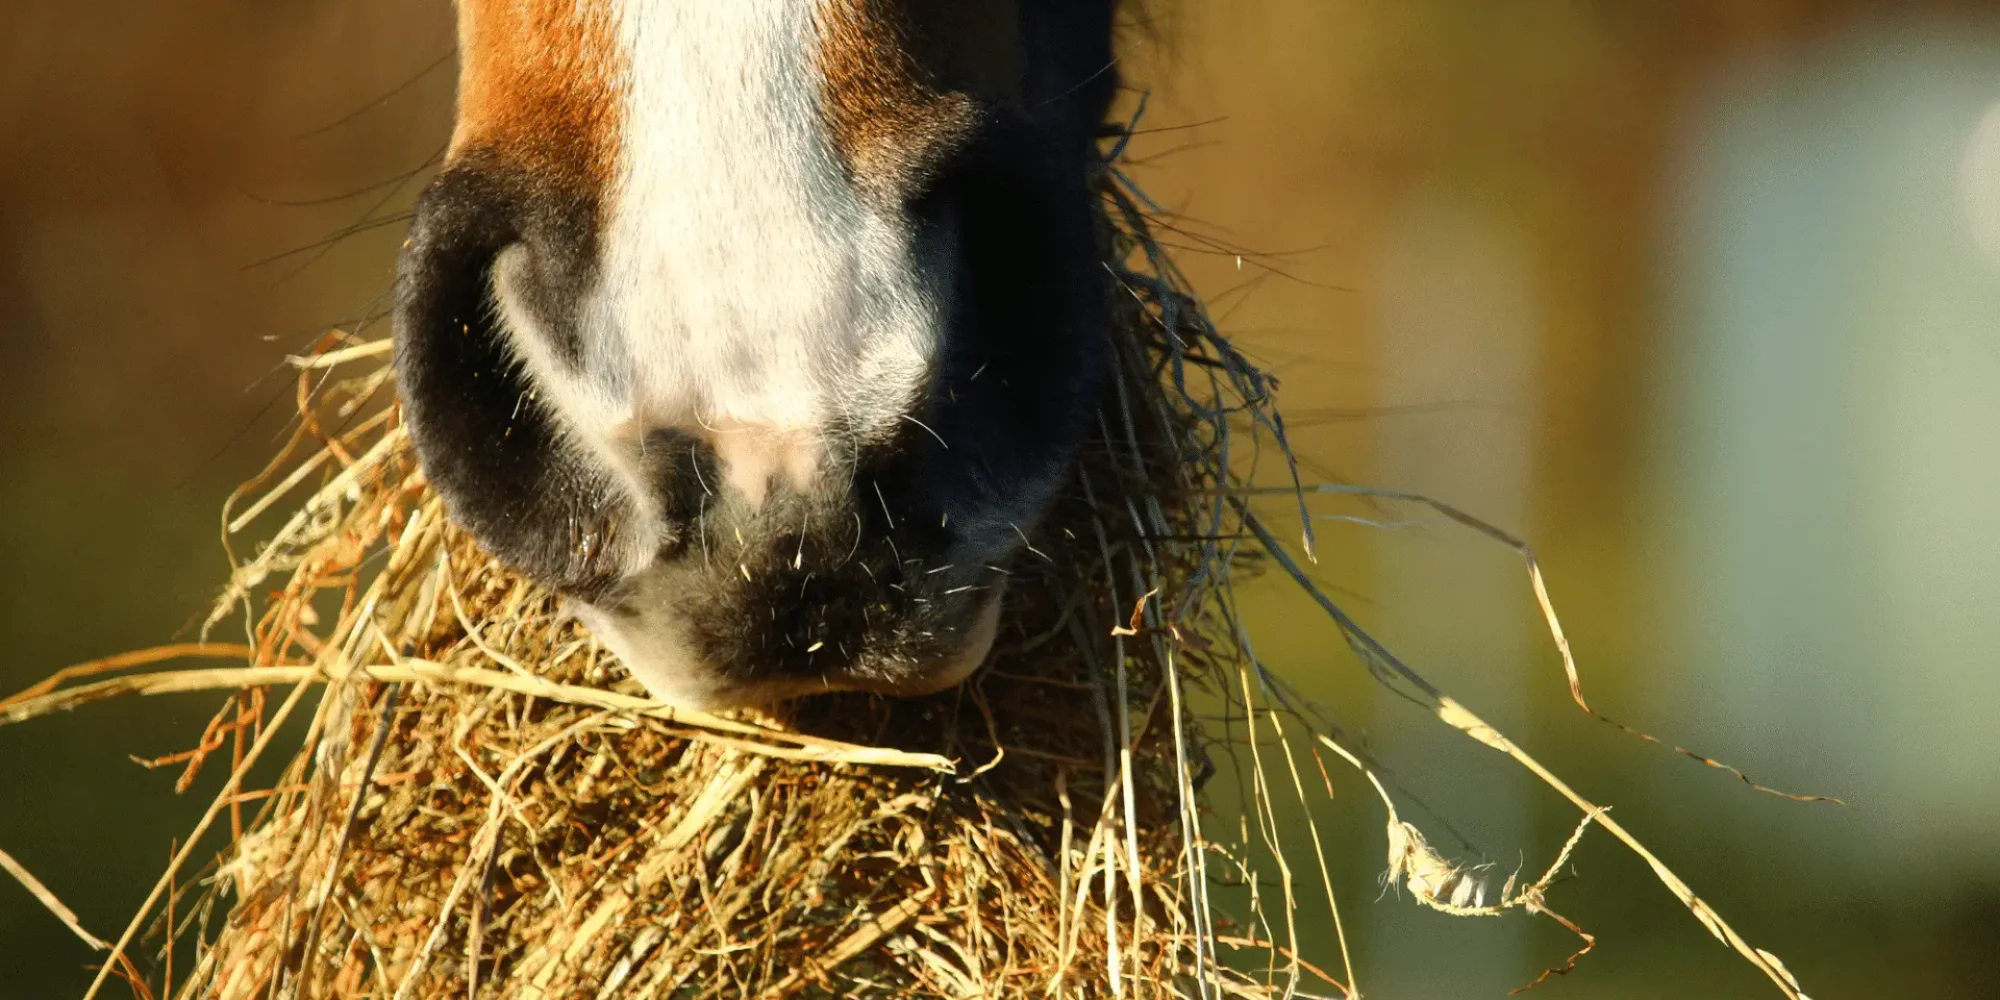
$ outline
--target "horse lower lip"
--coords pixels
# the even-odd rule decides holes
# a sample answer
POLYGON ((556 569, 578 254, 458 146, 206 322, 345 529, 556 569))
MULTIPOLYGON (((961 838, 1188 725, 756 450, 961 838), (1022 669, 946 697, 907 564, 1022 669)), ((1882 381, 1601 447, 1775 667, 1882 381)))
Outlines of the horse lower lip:
POLYGON ((1003 600, 997 591, 981 609, 966 634, 966 641, 951 656, 918 675, 898 680, 884 680, 853 676, 845 676, 765 682, 725 696, 732 703, 763 704, 801 695, 826 692, 854 691, 892 697, 921 697, 945 691, 962 683, 984 663, 996 639, 1003 600))
POLYGON ((997 592, 989 600, 967 632, 966 642, 954 656, 944 664, 943 668, 916 680, 901 689, 881 693, 905 696, 918 696, 936 693, 960 684, 983 664, 997 636, 1002 600, 997 592))
POLYGON ((734 659, 714 646, 699 621, 703 616, 687 617, 688 607, 657 591, 643 595, 635 613, 580 602, 574 606, 580 620, 591 628, 653 697, 682 708, 701 710, 767 706, 789 699, 830 692, 860 692, 893 697, 918 697, 946 690, 964 681, 984 663, 998 635, 1004 584, 994 584, 950 613, 959 624, 934 623, 940 641, 921 651, 900 645, 900 624, 873 636, 849 635, 839 657, 832 657, 831 641, 822 640, 819 661, 786 657, 765 663, 769 651, 740 650, 749 659, 734 659))

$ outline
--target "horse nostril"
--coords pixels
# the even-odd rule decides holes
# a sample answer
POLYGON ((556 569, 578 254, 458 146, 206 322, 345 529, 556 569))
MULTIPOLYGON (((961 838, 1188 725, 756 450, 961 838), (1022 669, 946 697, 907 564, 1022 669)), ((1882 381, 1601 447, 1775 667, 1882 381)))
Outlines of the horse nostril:
POLYGON ((417 312, 424 321, 449 325, 456 321, 463 333, 496 310, 507 314, 502 326, 529 342, 572 360, 581 350, 573 311, 593 279, 596 236, 595 207, 585 199, 475 152, 462 157, 435 178, 418 199, 399 268, 399 306, 403 312, 417 312))
POLYGON ((399 266, 395 319, 395 369, 403 422, 430 481, 452 517, 496 556, 544 586, 578 597, 603 593, 624 574, 631 551, 649 538, 627 495, 603 467, 571 444, 550 413, 536 402, 538 392, 519 360, 519 347, 494 304, 495 263, 511 248, 527 245, 534 216, 507 180, 463 161, 447 169, 421 194, 399 266))
POLYGON ((471 164, 456 164, 439 174, 417 198, 400 265, 405 294, 431 292, 485 282, 484 274, 500 249, 520 239, 516 201, 505 185, 471 164))

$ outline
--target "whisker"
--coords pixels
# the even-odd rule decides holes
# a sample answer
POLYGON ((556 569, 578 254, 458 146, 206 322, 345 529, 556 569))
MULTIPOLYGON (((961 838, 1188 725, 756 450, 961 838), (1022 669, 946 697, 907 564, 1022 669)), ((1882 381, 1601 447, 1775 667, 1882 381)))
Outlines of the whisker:
POLYGON ((697 532, 700 537, 705 570, 712 571, 709 554, 708 537, 706 526, 706 514, 709 497, 704 497, 698 510, 697 525, 697 532))
POLYGON ((325 133, 357 119, 369 112, 389 102, 418 84, 433 73, 451 62, 457 50, 453 49, 445 52, 413 76, 349 113, 326 124, 294 135, 293 140, 301 140, 325 133))
MULTIPOLYGON (((842 561, 841 565, 844 566, 853 559, 858 550, 862 540, 863 528, 861 517, 857 511, 854 516, 856 526, 853 545, 847 555, 842 561)), ((866 568, 864 563, 862 567, 866 568)))
POLYGON ((893 531, 896 525, 879 485, 879 482, 871 480, 871 485, 877 497, 888 523, 888 527, 893 531))
POLYGON ((904 413, 902 419, 921 428, 930 434, 942 446, 948 450, 949 446, 942 437, 936 431, 913 416, 904 413))
POLYGON ((712 497, 716 495, 706 482, 701 470, 698 453, 690 448, 689 454, 690 464, 698 482, 707 497, 712 497))
POLYGON ((1016 524, 1010 522, 1009 525, 1019 537, 1028 551, 1046 561, 1053 563, 1052 558, 1034 547, 1025 534, 1016 524))

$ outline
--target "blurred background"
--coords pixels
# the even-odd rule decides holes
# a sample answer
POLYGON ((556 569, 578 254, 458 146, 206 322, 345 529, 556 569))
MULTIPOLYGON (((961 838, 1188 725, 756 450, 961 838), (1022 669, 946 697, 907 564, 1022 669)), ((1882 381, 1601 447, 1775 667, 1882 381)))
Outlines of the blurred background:
MULTIPOLYGON (((1790 803, 1587 719, 1570 701, 1516 553, 1411 509, 1395 529, 1322 520, 1319 575, 1389 646, 1619 815, 1751 940, 1781 955, 1814 997, 2000 997, 2000 195, 2000 1, 1153 0, 1154 27, 1122 43, 1127 75, 1153 91, 1131 171, 1173 215, 1171 240, 1228 331, 1275 372, 1310 478, 1427 492, 1528 538, 1541 556, 1597 708, 1787 790, 1841 796, 1850 806, 1790 803)), ((446 0, 13 0, 0 6, 0 372, 0 689, 17 690, 62 665, 182 635, 226 576, 217 516, 223 496, 271 454, 291 404, 281 356, 375 314, 391 279, 398 219, 445 139, 453 80, 446 0)), ((206 799, 130 762, 188 747, 214 700, 120 702, 0 731, 0 845, 50 884, 98 934, 115 936, 206 799)), ((1244 587, 1259 653, 1366 739, 1409 789, 1465 836, 1450 851, 1537 871, 1569 832, 1576 814, 1529 778, 1375 686, 1289 585, 1263 578, 1244 587)), ((1340 777, 1320 820, 1364 992, 1379 998, 1501 997, 1571 951, 1575 939, 1547 920, 1454 920, 1380 891, 1382 817, 1366 786, 1340 777)), ((1719 947, 1622 847, 1590 835, 1550 902, 1601 939, 1574 975, 1542 985, 1544 996, 1643 998, 1775 996, 1758 974, 1719 947)), ((0 999, 74 995, 91 957, 11 881, 0 880, 0 999)), ((1339 965, 1324 904, 1308 896, 1299 931, 1314 962, 1339 965)))

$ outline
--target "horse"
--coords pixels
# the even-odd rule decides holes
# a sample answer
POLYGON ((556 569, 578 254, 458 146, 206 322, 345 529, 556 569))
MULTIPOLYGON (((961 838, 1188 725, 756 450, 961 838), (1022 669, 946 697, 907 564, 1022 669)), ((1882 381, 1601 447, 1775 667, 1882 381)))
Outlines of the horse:
POLYGON ((403 426, 446 514, 493 556, 558 596, 656 699, 697 710, 755 707, 830 690, 917 697, 962 682, 990 653, 1011 566, 1077 461, 1109 369, 1110 291, 1092 177, 1119 77, 1113 55, 1115 0, 457 0, 457 112, 444 165, 419 196, 398 269, 393 357, 403 426))

